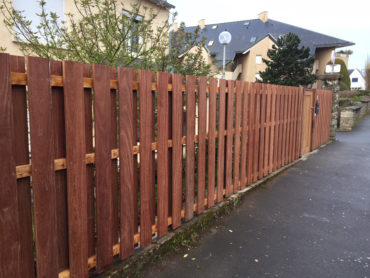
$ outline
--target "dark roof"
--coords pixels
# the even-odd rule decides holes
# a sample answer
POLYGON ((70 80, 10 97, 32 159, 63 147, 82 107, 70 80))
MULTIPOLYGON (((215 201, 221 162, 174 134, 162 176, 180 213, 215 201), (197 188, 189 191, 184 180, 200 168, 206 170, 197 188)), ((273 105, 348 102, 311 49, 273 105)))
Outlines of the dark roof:
MULTIPOLYGON (((289 32, 297 34, 301 40, 301 45, 310 48, 310 54, 313 56, 317 48, 332 47, 336 48, 354 45, 354 43, 305 29, 270 19, 266 23, 259 19, 254 19, 250 20, 231 22, 206 25, 206 27, 201 30, 201 35, 207 38, 206 47, 211 54, 214 55, 217 61, 221 61, 223 54, 223 46, 218 41, 218 37, 219 33, 225 30, 229 31, 232 35, 232 40, 226 49, 226 62, 233 61, 236 55, 240 53, 243 53, 263 39, 268 36, 274 41, 280 36, 289 33, 289 32), (214 41, 213 46, 208 47, 208 42, 212 40, 214 41), (255 41, 251 40, 255 36, 255 41)), ((186 31, 193 31, 197 26, 187 27, 186 31)))
POLYGON ((360 70, 356 68, 356 69, 348 69, 348 74, 350 75, 356 70, 358 71, 362 78, 366 78, 365 77, 361 71, 362 70, 360 70))
POLYGON ((354 70, 355 69, 349 69, 348 72, 349 75, 351 75, 354 70))
POLYGON ((163 6, 169 9, 175 8, 175 6, 169 3, 165 0, 149 0, 149 1, 154 3, 160 6, 163 6))

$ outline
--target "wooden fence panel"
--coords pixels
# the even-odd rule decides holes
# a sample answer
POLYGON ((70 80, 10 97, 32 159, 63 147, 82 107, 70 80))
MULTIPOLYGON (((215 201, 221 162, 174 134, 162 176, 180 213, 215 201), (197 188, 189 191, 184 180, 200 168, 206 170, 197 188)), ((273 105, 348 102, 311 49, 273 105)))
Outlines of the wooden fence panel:
POLYGON ((24 271, 21 268, 22 259, 21 252, 21 233, 19 220, 18 203, 18 198, 16 174, 15 140, 14 125, 14 117, 12 95, 11 80, 10 55, 0 53, 0 131, 0 152, 3 156, 0 162, 0 184, 1 188, 0 199, 0 217, 1 221, 0 236, 1 240, 0 257, 0 277, 20 277, 24 271))
POLYGON ((152 207, 153 198, 152 172, 153 166, 151 142, 152 144, 152 96, 151 86, 153 77, 152 76, 152 72, 148 71, 140 70, 139 73, 140 108, 140 184, 140 243, 143 248, 152 241, 152 207))
POLYGON ((256 90, 255 97, 256 102, 255 115, 254 136, 254 145, 255 151, 254 149, 253 166, 253 179, 252 181, 254 182, 258 180, 259 172, 259 167, 260 145, 260 140, 261 118, 261 99, 262 95, 261 92, 262 88, 262 84, 261 83, 257 83, 256 85, 255 83, 255 92, 256 90))
MULTIPOLYGON (((57 233, 58 257, 58 272, 68 268, 68 236, 67 213, 67 181, 66 170, 63 170, 55 172, 56 202, 57 201, 56 207, 57 233)), ((53 115, 52 113, 54 144, 54 159, 62 158, 66 157, 65 144, 65 132, 64 109, 64 95, 62 87, 52 87, 52 107, 53 115)), ((61 76, 63 73, 62 62, 58 61, 50 61, 50 74, 61 76)))
POLYGON ((95 136, 96 145, 95 147, 96 179, 96 205, 97 227, 97 268, 99 273, 108 267, 113 263, 112 249, 113 243, 113 202, 112 193, 113 189, 112 178, 111 140, 112 129, 111 112, 110 79, 110 67, 102 65, 94 65, 93 69, 94 87, 95 136))
POLYGON ((217 161, 217 203, 223 200, 224 179, 225 151, 225 138, 224 134, 225 128, 225 108, 226 102, 225 104, 226 92, 226 80, 219 80, 219 108, 218 131, 218 143, 217 148, 218 146, 217 161))
POLYGON ((86 172, 85 153, 86 149, 85 126, 84 93, 83 84, 83 65, 80 63, 63 61, 64 94, 66 137, 66 163, 68 171, 67 180, 68 210, 68 228, 69 250, 69 267, 71 277, 88 277, 88 272, 87 264, 88 254, 87 221, 87 195, 86 172))
MULTIPOLYGON (((21 257, 20 277, 34 277, 33 239, 32 234, 32 211, 31 196, 30 177, 26 177, 17 180, 18 200, 19 215, 20 235, 21 257)), ((27 96, 26 87, 21 85, 12 85, 12 92, 13 109, 14 131, 15 155, 16 165, 22 165, 29 164, 28 135, 27 110, 27 96)), ((10 56, 10 67, 12 72, 25 73, 25 61, 24 57, 16 56, 10 56)), ((63 244, 59 244, 59 250, 63 250, 63 244)), ((58 254, 60 258, 63 251, 58 254)), ((58 261, 59 265, 63 264, 58 261)), ((63 218, 58 216, 58 219, 63 218)), ((66 230, 66 225, 64 227, 66 230)))
POLYGON ((228 87, 228 92, 226 106, 227 104, 226 124, 227 136, 225 146, 226 144, 225 171, 225 179, 226 197, 229 197, 232 193, 233 189, 232 182, 232 171, 233 165, 232 161, 233 149, 233 125, 234 115, 233 111, 234 105, 234 82, 230 80, 227 81, 228 87))
POLYGON ((255 85, 254 83, 250 83, 249 90, 249 104, 248 131, 248 151, 247 158, 248 156, 247 171, 247 183, 248 185, 252 183, 253 177, 253 161, 255 148, 254 146, 255 138, 254 140, 255 120, 255 107, 256 109, 255 102, 256 102, 255 98, 255 85))
MULTIPOLYGON (((95 237, 95 223, 96 225, 95 216, 95 183, 94 179, 95 165, 93 164, 86 164, 86 173, 87 195, 87 212, 88 216, 87 221, 88 255, 89 257, 94 255, 96 250, 95 237)), ((94 153, 93 136, 93 120, 92 105, 93 101, 92 90, 91 88, 84 88, 84 92, 85 130, 85 137, 86 153, 94 153)), ((92 69, 90 65, 84 64, 83 67, 83 78, 91 78, 92 74, 92 69)))
MULTIPOLYGON (((241 164, 240 176, 241 186, 242 190, 246 186, 247 182, 246 183, 247 175, 247 160, 248 138, 248 116, 249 92, 250 94, 249 87, 249 83, 247 82, 243 82, 243 91, 242 98, 243 96, 242 111, 242 124, 241 145, 241 161, 240 166, 241 164)), ((249 166, 249 161, 248 164, 249 166)))
POLYGON ((243 83, 239 81, 236 81, 236 87, 235 108, 235 128, 234 149, 234 165, 233 192, 235 193, 240 189, 241 183, 244 183, 244 181, 241 182, 239 174, 240 174, 240 148, 241 138, 240 134, 241 115, 242 95, 243 83))
POLYGON ((195 92, 196 80, 195 76, 186 76, 186 89, 187 87, 186 96, 186 170, 185 168, 186 174, 185 181, 186 179, 185 205, 185 220, 189 220, 193 218, 194 212, 194 206, 195 172, 195 143, 194 139, 195 135, 195 123, 196 101, 195 92))
POLYGON ((197 213, 200 214, 204 211, 205 190, 206 176, 206 146, 207 110, 207 97, 206 92, 207 88, 207 79, 204 77, 199 77, 198 81, 199 85, 198 100, 198 149, 197 172, 197 213))
POLYGON ((173 90, 172 93, 172 140, 173 144, 172 149, 172 228, 174 229, 181 225, 182 194, 182 180, 183 150, 182 145, 183 123, 183 94, 182 90, 183 80, 183 76, 178 74, 173 74, 172 77, 173 90))
POLYGON ((57 223, 56 219, 57 211, 57 203, 55 182, 54 159, 54 146, 53 131, 53 127, 52 98, 50 80, 49 60, 41 58, 28 57, 27 62, 28 78, 30 125, 30 132, 32 163, 32 176, 34 207, 34 214, 36 242, 37 272, 37 277, 57 277, 58 273, 58 266, 57 223))
POLYGON ((134 74, 134 70, 127 68, 118 68, 118 75, 119 103, 119 136, 120 154, 119 158, 120 164, 120 244, 120 257, 123 259, 131 255, 134 250, 134 246, 135 220, 137 216, 135 212, 135 207, 137 207, 136 196, 137 195, 135 183, 136 174, 135 167, 136 167, 135 158, 132 153, 132 146, 137 144, 136 131, 137 133, 136 126, 135 117, 137 109, 135 100, 136 96, 133 92, 133 88, 132 82, 134 74))
POLYGON ((208 140, 208 208, 214 206, 215 197, 214 199, 215 191, 215 182, 216 174, 215 176, 216 160, 216 116, 217 94, 216 95, 217 87, 217 80, 212 78, 209 81, 209 117, 208 140))

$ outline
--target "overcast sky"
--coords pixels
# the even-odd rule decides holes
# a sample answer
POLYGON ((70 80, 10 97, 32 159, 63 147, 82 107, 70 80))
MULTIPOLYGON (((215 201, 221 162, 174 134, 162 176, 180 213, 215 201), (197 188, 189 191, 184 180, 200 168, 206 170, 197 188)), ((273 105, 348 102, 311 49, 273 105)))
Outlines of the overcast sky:
POLYGON ((349 63, 349 68, 354 68, 363 69, 366 61, 370 55, 370 0, 364 0, 339 1, 327 0, 311 0, 307 1, 291 0, 258 0, 254 1, 238 0, 169 0, 167 1, 177 7, 175 9, 178 13, 177 22, 183 21, 188 26, 196 25, 200 19, 205 19, 207 24, 258 18, 258 14, 263 11, 268 11, 269 18, 332 36, 355 43, 355 45, 350 47, 340 49, 351 49, 354 53, 350 56, 349 63))

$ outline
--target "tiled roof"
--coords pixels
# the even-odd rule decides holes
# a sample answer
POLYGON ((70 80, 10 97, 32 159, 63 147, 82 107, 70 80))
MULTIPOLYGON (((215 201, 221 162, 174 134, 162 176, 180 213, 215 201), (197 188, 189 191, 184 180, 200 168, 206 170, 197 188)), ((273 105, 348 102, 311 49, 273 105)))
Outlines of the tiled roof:
MULTIPOLYGON (((314 55, 316 49, 326 47, 334 47, 336 48, 354 45, 354 43, 336 38, 288 24, 269 19, 266 23, 259 19, 253 19, 251 20, 247 20, 232 22, 213 24, 206 25, 206 27, 201 30, 201 35, 207 38, 206 44, 213 39, 215 42, 212 47, 208 48, 209 52, 214 55, 217 61, 222 60, 223 52, 223 46, 218 41, 218 37, 219 33, 225 30, 229 31, 232 35, 232 40, 226 49, 226 62, 233 61, 237 54, 246 52, 249 49, 263 39, 268 36, 275 42, 279 36, 289 33, 289 32, 297 34, 301 40, 301 45, 310 47, 310 54, 314 55)), ((189 31, 195 30, 196 26, 191 27, 187 27, 186 30, 189 31)))
POLYGON ((165 0, 149 0, 149 1, 154 3, 160 6, 163 6, 169 9, 175 8, 175 6, 169 3, 165 0))

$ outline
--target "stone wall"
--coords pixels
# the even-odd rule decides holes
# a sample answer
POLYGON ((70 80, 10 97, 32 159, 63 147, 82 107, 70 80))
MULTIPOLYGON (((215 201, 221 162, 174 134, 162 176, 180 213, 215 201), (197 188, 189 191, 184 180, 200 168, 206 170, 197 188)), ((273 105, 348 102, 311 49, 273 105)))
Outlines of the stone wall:
POLYGON ((367 115, 370 114, 370 101, 368 100, 363 100, 361 101, 355 102, 354 101, 353 106, 344 107, 340 109, 340 112, 339 131, 351 131, 354 126, 367 115))

